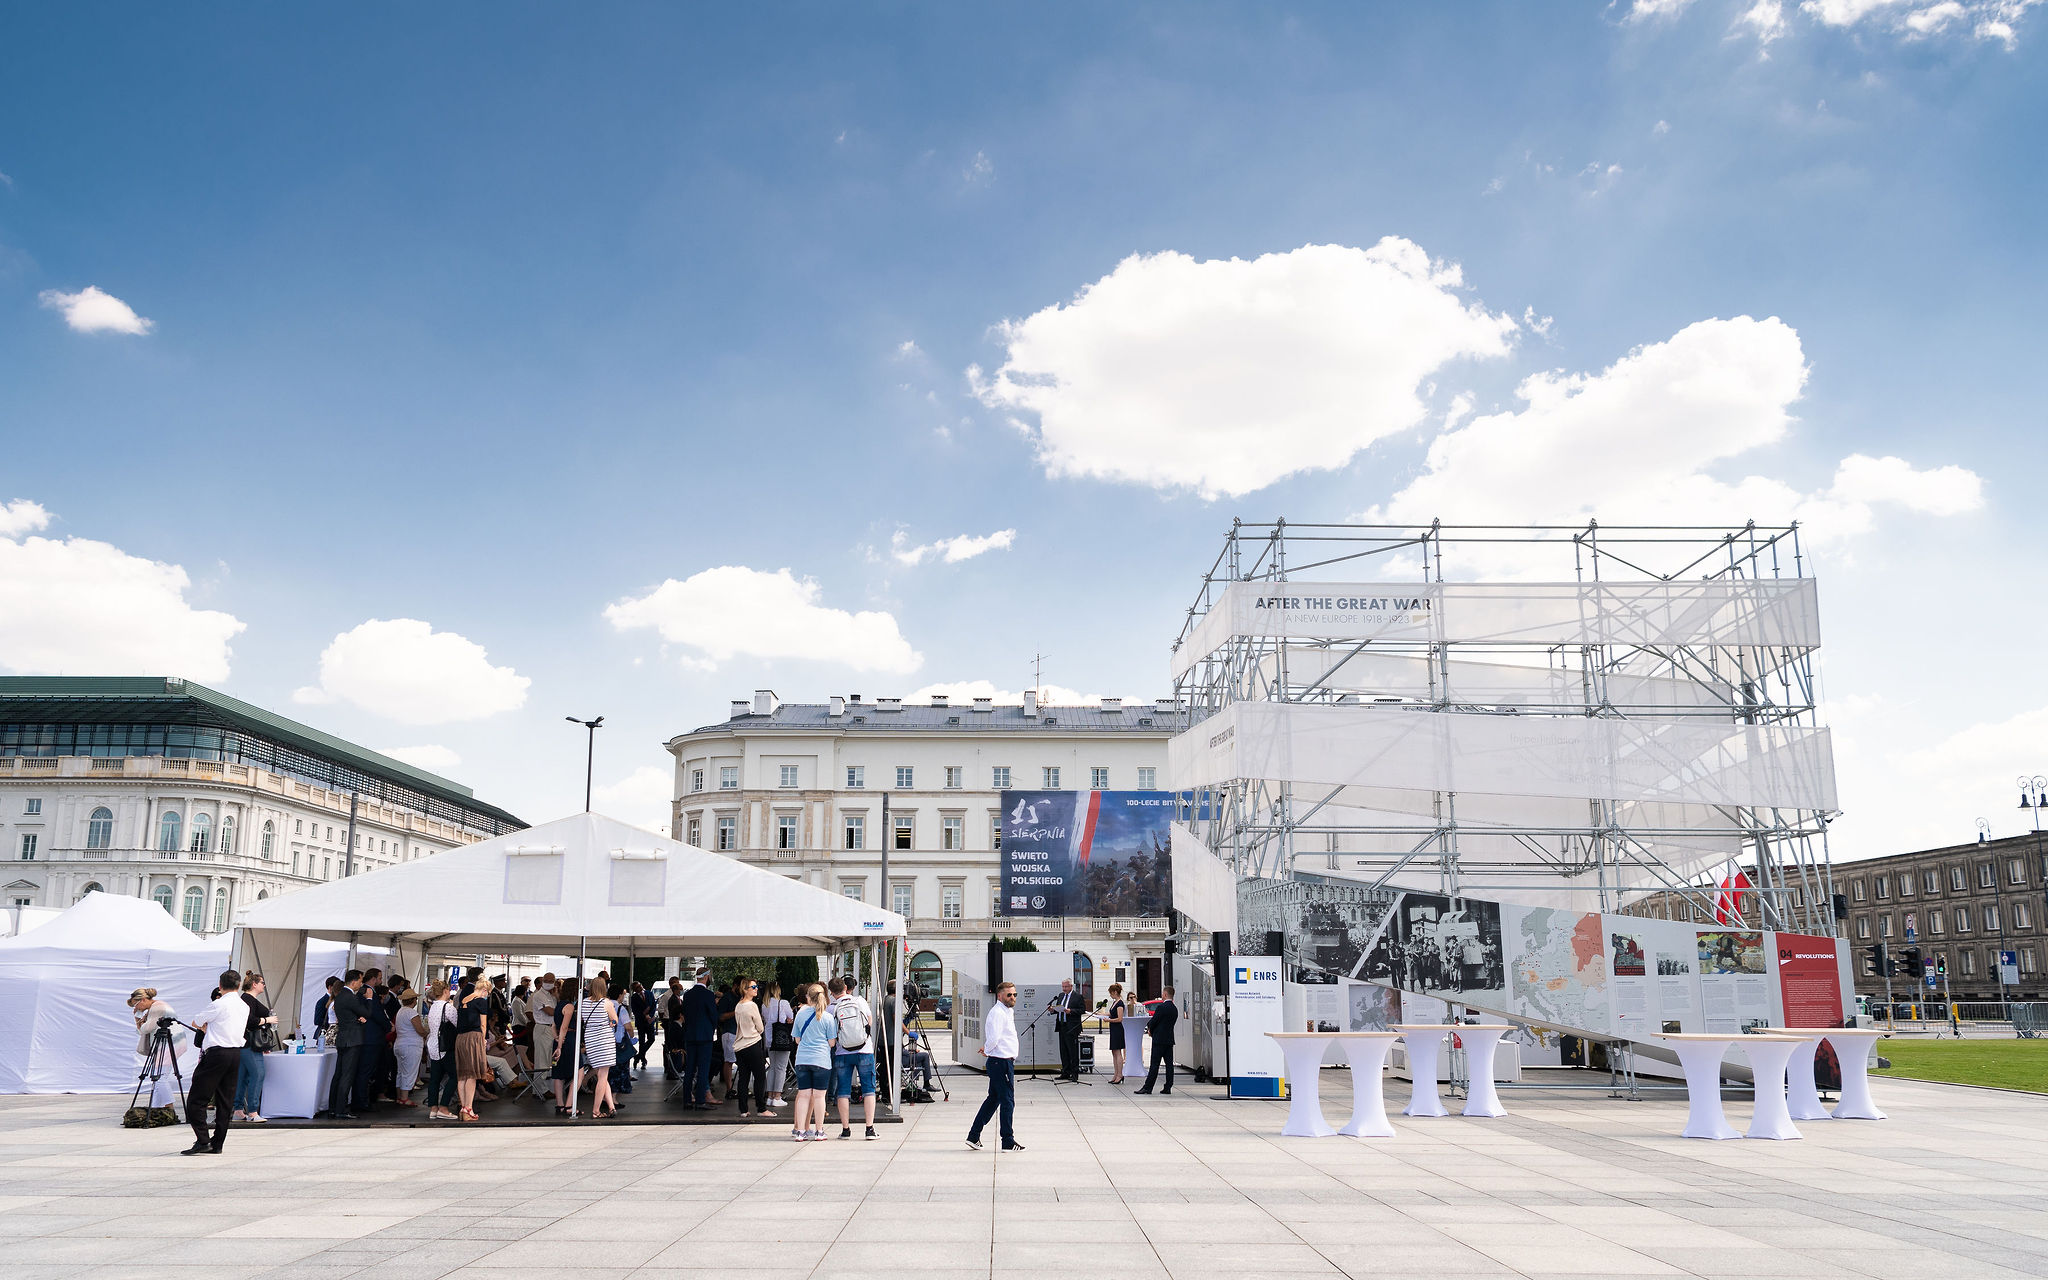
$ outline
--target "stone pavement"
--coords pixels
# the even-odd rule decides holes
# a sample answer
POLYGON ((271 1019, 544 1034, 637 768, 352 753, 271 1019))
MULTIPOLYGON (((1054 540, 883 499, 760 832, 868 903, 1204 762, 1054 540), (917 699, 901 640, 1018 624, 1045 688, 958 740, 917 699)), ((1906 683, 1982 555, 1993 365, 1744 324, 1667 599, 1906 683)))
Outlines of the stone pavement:
MULTIPOLYGON (((969 1152, 961 1142, 982 1082, 958 1072, 951 1102, 919 1107, 879 1140, 793 1144, 784 1130, 628 1127, 589 1122, 546 1129, 236 1130, 223 1157, 180 1158, 190 1130, 122 1131, 116 1121, 126 1097, 0 1097, 0 1272, 7 1280, 295 1277, 305 1280, 507 1280, 819 1277, 823 1280, 1070 1277, 1417 1276, 1993 1277, 2048 1274, 2048 1098, 1903 1081, 1874 1083, 1889 1122, 1811 1122, 1801 1143, 1682 1141, 1683 1102, 1669 1096, 1633 1104, 1594 1094, 1508 1092, 1506 1120, 1395 1120, 1401 1136, 1385 1141, 1278 1139, 1285 1104, 1218 1100, 1215 1089, 1184 1082, 1171 1098, 1134 1098, 1124 1089, 1021 1083, 1020 1155, 969 1152)), ((1349 1109, 1344 1072, 1323 1073, 1326 1113, 1340 1119, 1349 1109)), ((1389 1081, 1390 1110, 1405 1102, 1406 1086, 1389 1081)), ((1731 1121, 1744 1125, 1749 1105, 1730 1102, 1731 1121)))

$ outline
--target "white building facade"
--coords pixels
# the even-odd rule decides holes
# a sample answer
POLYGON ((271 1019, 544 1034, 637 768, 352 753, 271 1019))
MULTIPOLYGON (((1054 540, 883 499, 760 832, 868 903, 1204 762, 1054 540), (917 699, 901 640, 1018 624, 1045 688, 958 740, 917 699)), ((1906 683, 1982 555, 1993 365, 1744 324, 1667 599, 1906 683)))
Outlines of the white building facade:
POLYGON ((195 933, 223 933, 243 903, 465 845, 525 825, 508 813, 477 801, 466 788, 196 685, 173 679, 0 677, 0 906, 62 908, 95 890, 154 900, 195 933))
POLYGON ((1005 790, 1151 790, 1165 787, 1166 745, 1176 726, 1171 701, 1125 705, 1113 698, 1091 707, 1040 706, 1030 693, 1021 705, 999 706, 984 698, 961 705, 941 696, 914 707, 892 698, 833 697, 827 703, 783 704, 768 690, 734 703, 730 719, 677 736, 666 745, 676 761, 671 834, 679 840, 896 911, 911 920, 909 947, 913 977, 930 986, 967 955, 981 956, 991 935, 1030 937, 1041 951, 1065 947, 1086 954, 1097 993, 1111 981, 1155 975, 1168 925, 1162 918, 1007 919, 999 917, 1001 793, 1005 790), (884 846, 888 852, 888 882, 881 879, 884 846))

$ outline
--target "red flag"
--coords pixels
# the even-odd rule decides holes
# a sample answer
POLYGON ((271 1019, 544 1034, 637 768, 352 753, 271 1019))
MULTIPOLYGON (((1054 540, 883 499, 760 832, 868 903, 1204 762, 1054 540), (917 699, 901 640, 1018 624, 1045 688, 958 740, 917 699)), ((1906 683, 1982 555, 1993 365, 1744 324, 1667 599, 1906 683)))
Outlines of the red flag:
POLYGON ((1715 923, 1725 925, 1738 925, 1742 923, 1744 898, 1753 891, 1754 886, 1744 872, 1731 860, 1727 866, 1714 899, 1715 923))

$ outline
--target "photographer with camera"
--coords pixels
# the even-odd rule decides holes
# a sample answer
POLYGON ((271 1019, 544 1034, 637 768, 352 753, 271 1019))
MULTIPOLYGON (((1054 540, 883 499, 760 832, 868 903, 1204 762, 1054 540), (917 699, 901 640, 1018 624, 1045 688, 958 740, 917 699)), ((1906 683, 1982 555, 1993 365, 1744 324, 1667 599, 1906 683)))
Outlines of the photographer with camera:
MULTIPOLYGON (((170 1107, 177 1095, 174 1067, 177 1055, 186 1047, 189 1037, 182 1024, 176 1021, 175 1012, 169 1002, 159 998, 156 988, 143 987, 132 992, 128 1002, 134 1015, 139 1035, 136 1052, 145 1059, 143 1075, 151 1081, 149 1105, 153 1110, 170 1107), (157 1038, 161 1024, 170 1038, 167 1045, 158 1045, 157 1038)), ((175 1116, 158 1123, 175 1123, 175 1116)))
POLYGON ((230 969, 220 974, 220 994, 199 1016, 201 1020, 192 1025, 205 1036, 205 1047, 193 1077, 186 1113, 195 1134, 195 1142, 182 1155, 220 1154, 232 1116, 233 1100, 251 1008, 241 995, 242 975, 230 969), (212 1132, 209 1137, 205 1108, 212 1107, 212 1132))

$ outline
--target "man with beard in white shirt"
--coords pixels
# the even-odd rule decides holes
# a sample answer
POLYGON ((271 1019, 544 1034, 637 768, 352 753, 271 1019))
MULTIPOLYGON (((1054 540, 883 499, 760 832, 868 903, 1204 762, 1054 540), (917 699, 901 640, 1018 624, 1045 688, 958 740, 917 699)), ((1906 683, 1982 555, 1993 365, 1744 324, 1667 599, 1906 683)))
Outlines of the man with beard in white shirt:
POLYGON ((195 1142, 182 1155, 220 1154, 232 1115, 234 1089, 238 1079, 250 1008, 240 993, 241 973, 230 969, 219 976, 220 995, 198 1015, 194 1025, 205 1034, 204 1050, 193 1075, 187 1103, 188 1119, 195 1133, 195 1142), (213 1131, 209 1137, 205 1108, 213 1107, 213 1131))
POLYGON ((981 1135, 990 1118, 1000 1112, 999 1129, 1002 1151, 1024 1151, 1023 1144, 1016 1141, 1013 1126, 1015 1105, 1014 1064, 1018 1049, 1014 1010, 1017 994, 1015 983, 1005 982, 999 986, 983 1020, 983 1052, 989 1092, 977 1114, 966 1140, 969 1148, 982 1150, 981 1135))

